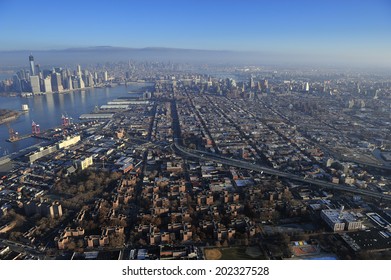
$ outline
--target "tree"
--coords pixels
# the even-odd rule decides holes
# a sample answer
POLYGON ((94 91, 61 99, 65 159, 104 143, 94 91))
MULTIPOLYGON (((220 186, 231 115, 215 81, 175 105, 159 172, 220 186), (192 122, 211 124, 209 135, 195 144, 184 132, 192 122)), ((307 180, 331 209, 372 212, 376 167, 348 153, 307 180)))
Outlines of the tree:
POLYGON ((69 242, 67 245, 67 249, 72 251, 75 250, 76 247, 76 243, 73 241, 69 242))
POLYGON ((110 177, 109 177, 111 181, 115 180, 119 180, 117 179, 121 178, 122 174, 119 172, 112 172, 111 174, 110 172, 110 177))
POLYGON ((13 241, 18 241, 19 239, 23 234, 21 232, 17 231, 14 231, 10 233, 9 239, 13 241))
POLYGON ((78 190, 79 193, 84 193, 86 189, 85 190, 85 186, 81 183, 80 185, 79 183, 78 190))
POLYGON ((86 190, 89 191, 93 191, 94 189, 95 184, 94 183, 93 178, 92 180, 90 176, 87 181, 86 181, 84 185, 86 190))
POLYGON ((162 221, 160 217, 156 216, 152 218, 151 222, 158 227, 160 227, 162 223, 162 221))
POLYGON ((84 243, 83 239, 79 239, 77 242, 76 246, 79 248, 84 248, 84 243))
POLYGON ((125 240, 124 234, 120 234, 116 233, 112 235, 111 235, 109 239, 109 246, 117 248, 119 247, 123 247, 125 240))
POLYGON ((282 195, 282 200, 286 202, 290 202, 293 198, 292 193, 288 190, 284 190, 283 194, 282 195))
POLYGON ((15 214, 15 218, 16 226, 20 226, 24 224, 26 222, 26 218, 24 216, 17 214, 15 214))

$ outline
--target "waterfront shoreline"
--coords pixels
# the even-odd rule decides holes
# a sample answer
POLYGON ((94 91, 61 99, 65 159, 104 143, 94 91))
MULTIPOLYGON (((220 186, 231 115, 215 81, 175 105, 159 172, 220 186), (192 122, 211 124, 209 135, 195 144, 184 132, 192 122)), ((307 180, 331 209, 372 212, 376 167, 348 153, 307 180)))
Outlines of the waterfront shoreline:
POLYGON ((1 116, 0 119, 0 125, 3 124, 13 121, 19 118, 22 114, 21 112, 15 111, 11 111, 6 114, 10 115, 8 114, 14 114, 10 116, 1 116))
MULTIPOLYGON (((75 90, 66 94, 58 93, 54 93, 45 95, 41 95, 29 98, 22 98, 0 97, 2 109, 9 109, 20 113, 20 118, 12 120, 11 125, 12 129, 20 135, 30 134, 32 121, 40 125, 41 132, 49 128, 61 125, 61 116, 65 114, 73 119, 74 122, 80 122, 79 117, 82 114, 92 112, 97 105, 99 107, 114 99, 128 97, 127 91, 132 90, 139 91, 142 86, 130 85, 127 86, 121 85, 110 88, 99 88, 95 87, 90 89, 86 89, 84 94, 80 94, 83 90, 75 90), (29 105, 29 111, 25 113, 19 110, 23 104, 29 105)), ((0 125, 0 156, 6 151, 10 154, 35 144, 39 141, 35 138, 30 138, 12 143, 6 141, 9 137, 9 130, 5 124, 0 125)))

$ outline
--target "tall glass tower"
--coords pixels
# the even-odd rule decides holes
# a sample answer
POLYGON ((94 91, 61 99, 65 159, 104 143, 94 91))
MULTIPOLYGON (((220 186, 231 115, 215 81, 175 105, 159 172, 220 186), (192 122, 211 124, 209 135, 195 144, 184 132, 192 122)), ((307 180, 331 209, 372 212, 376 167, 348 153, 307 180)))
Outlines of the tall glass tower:
POLYGON ((35 75, 35 71, 34 58, 31 53, 29 57, 30 69, 30 76, 34 76, 35 75))

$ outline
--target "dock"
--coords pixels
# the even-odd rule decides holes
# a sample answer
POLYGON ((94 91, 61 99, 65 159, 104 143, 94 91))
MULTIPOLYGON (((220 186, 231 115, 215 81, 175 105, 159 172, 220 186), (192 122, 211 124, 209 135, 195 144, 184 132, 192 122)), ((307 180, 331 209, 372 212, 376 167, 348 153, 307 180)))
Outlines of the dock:
POLYGON ((26 139, 31 137, 33 135, 31 134, 25 134, 27 135, 23 135, 7 139, 6 141, 8 142, 12 142, 11 143, 26 139))
POLYGON ((36 138, 50 141, 53 140, 52 137, 46 136, 43 134, 34 134, 36 135, 32 135, 30 136, 36 138))

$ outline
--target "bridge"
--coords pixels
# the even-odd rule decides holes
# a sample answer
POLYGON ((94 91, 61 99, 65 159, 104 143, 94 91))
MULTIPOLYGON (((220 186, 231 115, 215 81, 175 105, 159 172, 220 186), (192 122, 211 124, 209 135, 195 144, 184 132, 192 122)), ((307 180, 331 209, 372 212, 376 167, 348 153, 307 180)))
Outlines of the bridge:
POLYGON ((382 193, 377 192, 344 185, 335 184, 330 182, 309 178, 306 178, 298 175, 285 172, 276 169, 265 167, 255 164, 240 160, 229 158, 219 155, 197 150, 188 149, 184 147, 179 144, 179 140, 177 137, 172 145, 172 149, 179 154, 181 154, 190 157, 204 160, 208 160, 227 165, 263 173, 280 177, 295 181, 313 185, 321 187, 328 189, 352 193, 374 198, 379 199, 379 201, 391 201, 391 195, 387 195, 382 193))

